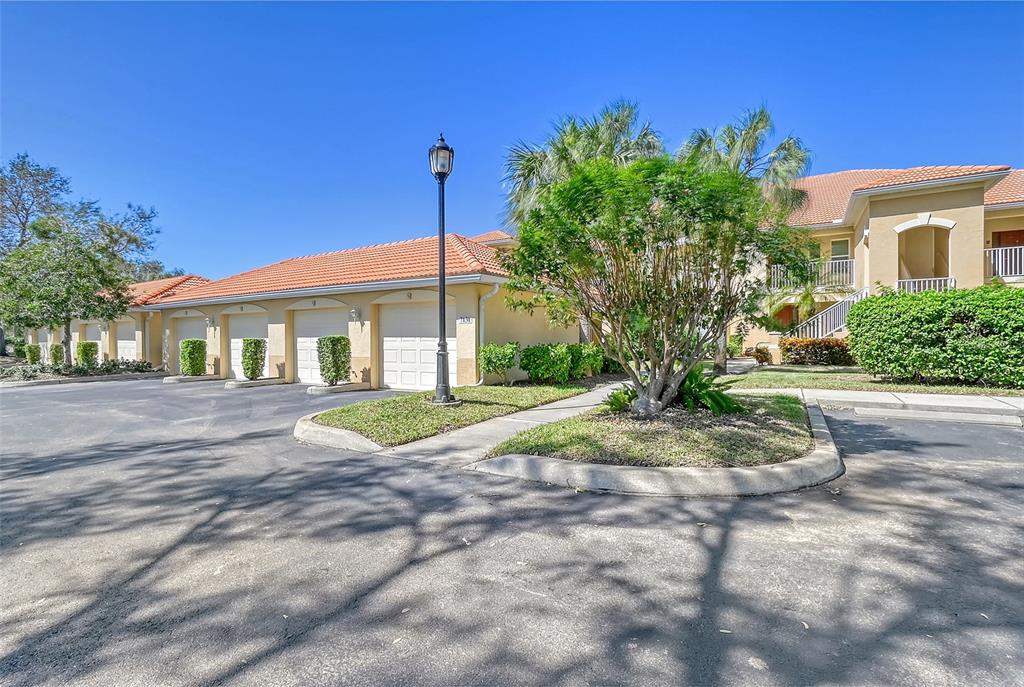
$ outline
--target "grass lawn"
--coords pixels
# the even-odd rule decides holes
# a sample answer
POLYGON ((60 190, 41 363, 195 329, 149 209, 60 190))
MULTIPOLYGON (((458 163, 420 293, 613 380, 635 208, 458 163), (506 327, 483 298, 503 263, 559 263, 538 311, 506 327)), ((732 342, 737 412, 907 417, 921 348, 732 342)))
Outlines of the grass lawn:
POLYGON ((560 386, 534 385, 458 387, 453 392, 464 404, 454 408, 437 408, 426 402, 434 392, 425 392, 360 402, 321 413, 313 419, 318 424, 355 431, 382 446, 395 446, 471 425, 495 417, 505 415, 580 394, 592 388, 593 384, 589 381, 560 386))
POLYGON ((548 456, 583 462, 621 465, 667 467, 730 467, 758 465, 779 462, 802 456, 811 450, 813 444, 804 406, 796 397, 786 395, 758 396, 737 396, 750 413, 715 417, 705 410, 691 414, 680 408, 670 408, 655 420, 642 420, 630 415, 596 410, 577 417, 529 429, 501 443, 490 452, 492 456, 514 453, 548 456))
POLYGON ((833 371, 824 366, 810 366, 804 371, 795 366, 786 366, 782 369, 777 366, 755 368, 743 375, 731 375, 724 378, 735 382, 730 385, 732 389, 777 388, 802 388, 867 391, 922 393, 1024 396, 1024 389, 989 387, 887 382, 862 372, 851 372, 849 368, 837 368, 833 371))

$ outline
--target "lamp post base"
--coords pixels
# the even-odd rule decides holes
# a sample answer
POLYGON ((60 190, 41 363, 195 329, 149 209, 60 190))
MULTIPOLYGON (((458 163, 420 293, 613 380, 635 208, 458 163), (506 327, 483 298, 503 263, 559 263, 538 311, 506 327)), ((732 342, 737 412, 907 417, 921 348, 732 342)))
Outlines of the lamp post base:
POLYGON ((457 407, 462 405, 463 401, 458 399, 452 398, 440 401, 433 398, 427 399, 427 403, 433 406, 439 407, 452 408, 457 407))

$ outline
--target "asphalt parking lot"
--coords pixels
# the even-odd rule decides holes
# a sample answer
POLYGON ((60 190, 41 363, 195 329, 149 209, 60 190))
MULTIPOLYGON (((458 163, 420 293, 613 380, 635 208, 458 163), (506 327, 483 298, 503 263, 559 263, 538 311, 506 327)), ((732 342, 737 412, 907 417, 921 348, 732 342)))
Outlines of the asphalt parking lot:
POLYGON ((697 500, 590 494, 409 462, 302 446, 290 437, 291 426, 300 415, 387 392, 311 397, 294 385, 227 391, 218 383, 167 385, 152 379, 0 391, 0 566, 0 683, 7 685, 294 685, 339 684, 411 685, 576 684, 751 685, 1024 685, 1024 432, 1017 428, 856 418, 848 411, 828 411, 829 424, 847 462, 848 475, 822 487, 772 498, 697 500))

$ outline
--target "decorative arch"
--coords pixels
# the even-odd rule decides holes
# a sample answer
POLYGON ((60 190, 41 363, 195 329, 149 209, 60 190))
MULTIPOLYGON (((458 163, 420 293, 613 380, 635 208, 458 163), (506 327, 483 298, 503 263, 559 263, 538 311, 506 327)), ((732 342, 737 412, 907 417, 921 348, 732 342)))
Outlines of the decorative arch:
POLYGON ((229 307, 223 310, 222 314, 227 315, 261 313, 266 313, 267 309, 261 306, 254 304, 237 304, 229 307))
POLYGON ((168 315, 168 318, 202 317, 207 317, 207 313, 200 309, 196 308, 189 308, 187 309, 177 310, 168 315))
POLYGON ((348 307, 347 303, 333 298, 325 297, 316 297, 299 301, 287 307, 286 310, 298 310, 320 308, 348 307))
POLYGON ((931 213, 919 213, 916 218, 904 222, 896 226, 893 230, 898 234, 913 229, 921 227, 939 227, 947 229, 953 229, 956 225, 955 221, 935 216, 931 213))
MULTIPOLYGON (((376 299, 371 303, 380 305, 385 304, 416 303, 427 302, 437 302, 438 292, 426 289, 414 289, 394 292, 387 294, 376 299)), ((446 293, 446 301, 454 301, 454 296, 450 293, 446 293)))

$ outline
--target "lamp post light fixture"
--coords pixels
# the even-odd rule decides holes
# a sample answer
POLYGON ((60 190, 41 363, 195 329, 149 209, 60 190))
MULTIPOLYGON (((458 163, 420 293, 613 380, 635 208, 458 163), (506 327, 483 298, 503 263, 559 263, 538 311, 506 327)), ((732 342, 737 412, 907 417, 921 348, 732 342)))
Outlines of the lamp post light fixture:
POLYGON ((431 172, 438 184, 439 195, 438 210, 438 311, 439 333, 436 369, 436 381, 434 397, 431 402, 436 405, 456 406, 462 403, 453 396, 449 383, 449 372, 446 333, 446 278, 445 255, 445 183, 452 170, 454 155, 454 149, 447 144, 442 133, 436 144, 431 147, 428 154, 431 172))

